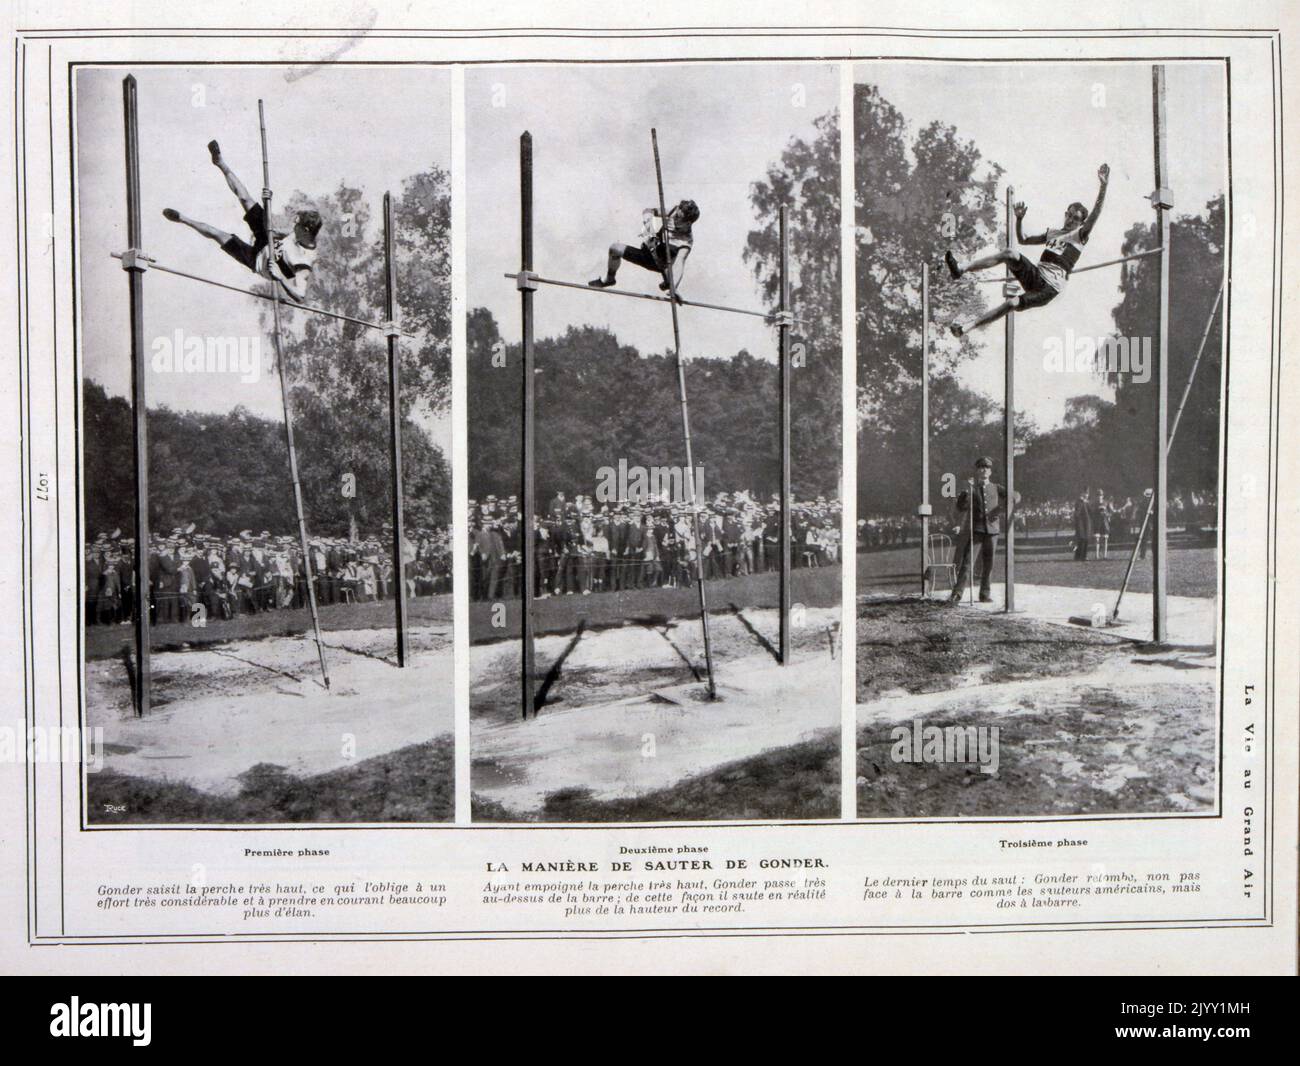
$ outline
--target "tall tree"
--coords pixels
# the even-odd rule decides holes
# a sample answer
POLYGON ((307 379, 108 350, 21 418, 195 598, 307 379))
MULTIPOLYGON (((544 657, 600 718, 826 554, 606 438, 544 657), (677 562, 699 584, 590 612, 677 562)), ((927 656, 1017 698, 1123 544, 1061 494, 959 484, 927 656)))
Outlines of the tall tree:
POLYGON ((859 84, 854 93, 856 306, 859 450, 859 512, 866 513, 912 511, 919 499, 921 440, 921 268, 928 263, 931 270, 931 492, 938 492, 942 473, 964 473, 972 455, 991 450, 1000 412, 992 403, 957 385, 955 369, 978 352, 968 337, 957 341, 938 326, 982 299, 973 282, 943 283, 942 253, 951 246, 964 255, 998 242, 997 185, 1002 172, 952 127, 935 122, 914 133, 899 110, 882 97, 876 85, 859 84))
MULTIPOLYGON (((767 305, 776 308, 779 298, 780 272, 779 212, 782 205, 789 208, 792 305, 799 322, 792 331, 791 346, 796 358, 791 377, 792 484, 835 491, 842 456, 841 416, 842 347, 841 342, 840 141, 838 113, 831 112, 816 119, 812 140, 791 139, 778 160, 769 166, 763 179, 752 183, 750 197, 758 227, 748 235, 745 258, 759 283, 767 305), (814 471, 834 471, 831 478, 814 471)), ((780 433, 774 405, 762 419, 773 433, 780 433)), ((762 454, 779 456, 779 437, 774 451, 766 444, 762 454)))
MULTIPOLYGON (((350 528, 373 528, 391 509, 388 415, 388 370, 384 335, 376 331, 305 312, 290 311, 286 318, 285 363, 295 420, 329 448, 303 450, 299 460, 311 512, 329 522, 342 506, 350 528), (345 480, 355 495, 344 495, 345 480)), ((414 513, 444 523, 450 518, 450 480, 429 471, 446 470, 446 460, 411 420, 413 413, 445 419, 450 406, 450 191, 447 173, 435 166, 406 179, 393 203, 398 309, 403 336, 400 340, 402 383, 403 486, 407 507, 414 513), (435 450, 423 466, 413 466, 414 448, 435 450)), ((312 202, 327 220, 313 274, 312 300, 341 313, 377 322, 384 318, 385 266, 381 212, 356 189, 342 185, 330 196, 312 202)), ((287 205, 291 213, 309 202, 297 194, 287 205)))

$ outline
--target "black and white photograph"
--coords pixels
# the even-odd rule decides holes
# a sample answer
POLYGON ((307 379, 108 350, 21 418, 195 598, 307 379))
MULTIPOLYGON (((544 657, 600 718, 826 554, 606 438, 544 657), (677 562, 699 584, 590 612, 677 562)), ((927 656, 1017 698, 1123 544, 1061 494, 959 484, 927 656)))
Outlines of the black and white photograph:
POLYGON ((75 73, 76 178, 86 727, 98 742, 84 774, 87 823, 436 822, 453 817, 450 405, 450 125, 448 75, 432 67, 141 66, 86 67, 75 73))
MULTIPOLYGON (((1027 1013, 1092 1043, 1247 1040, 1267 1033, 1264 1001, 1167 978, 1296 973, 1300 648, 1300 382, 1285 354, 1300 337, 1288 256, 1300 215, 1286 210, 1286 112, 1296 112, 1297 19, 1275 0, 1212 6, 878 3, 592 5, 253 3, 185 10, 153 0, 66 6, 31 0, 6 13, 10 237, 0 491, 11 503, 0 592, 14 619, 0 637, 0 838, 0 971, 62 977, 14 1015, 40 1038, 169 1047, 223 1013, 177 988, 170 975, 1157 975, 1169 988, 1104 992, 1027 1013), (156 972, 169 983, 100 992, 81 976, 156 972)), ((275 995, 220 1035, 302 1054, 313 1026, 256 1034, 295 1012, 275 995)))
POLYGON ((1212 814, 1218 809, 1221 523, 1228 203, 1226 66, 1222 63, 882 62, 855 66, 858 472, 857 529, 857 812, 858 818, 1212 814))
POLYGON ((841 402, 838 70, 831 65, 666 64, 600 65, 473 70, 466 78, 469 321, 467 344, 472 787, 474 820, 592 822, 837 818, 840 812, 839 685, 841 402))

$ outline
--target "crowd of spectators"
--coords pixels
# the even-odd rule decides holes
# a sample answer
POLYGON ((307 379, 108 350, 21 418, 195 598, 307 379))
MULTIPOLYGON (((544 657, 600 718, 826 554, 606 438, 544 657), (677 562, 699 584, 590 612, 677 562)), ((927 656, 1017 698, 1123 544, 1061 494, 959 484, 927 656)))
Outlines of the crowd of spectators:
MULTIPOLYGON (((153 624, 190 623, 197 618, 226 619, 268 611, 297 609, 307 606, 306 570, 298 539, 291 535, 254 534, 250 529, 228 536, 201 533, 192 526, 150 535, 148 595, 153 624)), ((390 535, 352 538, 315 537, 309 543, 313 580, 318 606, 389 599, 396 594, 390 535)), ((132 621, 139 593, 134 567, 134 540, 116 531, 98 534, 85 550, 86 623, 95 626, 132 621)), ((428 596, 451 591, 449 534, 445 529, 409 530, 403 555, 408 596, 428 596)))
MULTIPOLYGON (((539 597, 661 587, 690 587, 694 582, 697 553, 690 505, 663 499, 618 500, 602 504, 590 496, 558 493, 534 516, 535 595, 539 597)), ((701 557, 706 581, 777 570, 780 548, 780 509, 777 495, 765 503, 749 492, 720 493, 700 504, 701 557)), ((518 498, 488 495, 483 501, 469 501, 470 587, 475 600, 518 597, 522 585, 521 515, 518 498)), ((814 500, 794 502, 791 508, 792 566, 815 567, 836 564, 840 555, 840 502, 821 495, 814 500)))

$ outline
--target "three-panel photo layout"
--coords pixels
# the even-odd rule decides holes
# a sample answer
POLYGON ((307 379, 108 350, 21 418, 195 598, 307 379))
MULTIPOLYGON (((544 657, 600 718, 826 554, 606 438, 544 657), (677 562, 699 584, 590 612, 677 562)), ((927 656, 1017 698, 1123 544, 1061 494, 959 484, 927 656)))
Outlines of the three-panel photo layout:
POLYGON ((1221 60, 765 62, 470 65, 401 65, 329 63, 305 78, 256 64, 81 66, 73 80, 84 689, 84 826, 607 824, 1153 817, 1219 814, 1224 364, 1230 207, 1227 70, 1221 60))

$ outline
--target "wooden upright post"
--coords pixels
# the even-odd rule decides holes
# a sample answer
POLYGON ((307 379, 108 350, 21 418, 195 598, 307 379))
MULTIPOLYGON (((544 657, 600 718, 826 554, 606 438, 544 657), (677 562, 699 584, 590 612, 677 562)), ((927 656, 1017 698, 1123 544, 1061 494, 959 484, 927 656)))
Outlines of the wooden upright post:
POLYGON ((143 274, 148 264, 142 259, 141 210, 138 135, 137 84, 133 75, 127 75, 123 82, 128 253, 122 257, 121 266, 128 274, 133 412, 133 445, 135 494, 134 547, 135 598, 133 614, 136 663, 134 702, 137 718, 149 713, 151 700, 151 626, 150 549, 147 410, 146 397, 146 361, 143 314, 143 274))
MULTIPOLYGON (((1005 543, 1005 589, 1004 612, 1015 612, 1015 546, 1014 515, 1015 399, 1014 395, 1015 335, 1015 312, 1005 315, 1005 391, 1004 414, 1004 458, 1006 499, 1002 502, 1006 516, 1005 543)), ((1015 248, 1015 233, 1013 219, 1013 189, 1009 186, 1006 192, 1006 229, 1008 250, 1015 248)), ((1008 284, 1013 280, 1009 267, 1005 278, 1008 284)), ((974 560, 972 559, 972 580, 974 571, 974 560)))
POLYGON ((520 140, 521 266, 516 285, 521 293, 522 341, 521 511, 520 534, 522 565, 521 608, 522 674, 522 717, 537 713, 534 703, 534 587, 535 578, 534 419, 535 412, 533 300, 537 285, 533 271, 532 137, 526 130, 520 140))
POLYGON ((927 592, 927 563, 929 547, 928 543, 931 511, 929 477, 930 470, 929 397, 930 358, 929 341, 930 310, 929 305, 929 265, 923 263, 921 285, 921 413, 922 429, 921 452, 921 503, 918 510, 921 520, 921 588, 923 597, 927 592))
POLYGON ((329 690, 330 684, 318 612, 309 542, 306 526, 296 451, 293 422, 284 363, 279 282, 275 276, 275 247, 271 208, 272 194, 269 178, 269 162, 264 101, 258 100, 258 106, 262 156, 263 189, 262 193, 263 219, 269 242, 266 251, 265 275, 272 289, 273 325, 273 340, 284 415, 286 440, 308 599, 323 684, 329 690))
POLYGON ((390 453, 395 594, 396 650, 398 667, 404 667, 407 655, 407 588, 405 578, 405 534, 404 529, 401 384, 399 334, 396 324, 396 268, 391 193, 385 192, 383 200, 383 212, 385 263, 385 307, 389 380, 390 434, 390 453))
MULTIPOLYGON (((687 468, 686 475, 692 513, 692 524, 696 558, 696 578, 707 674, 707 690, 710 698, 715 698, 716 694, 706 597, 703 563, 703 544, 700 533, 699 518, 700 505, 698 500, 690 428, 687 394, 681 343, 676 289, 671 252, 665 230, 664 249, 666 264, 664 272, 669 288, 676 365, 679 388, 679 397, 687 468)), ((668 224, 656 130, 651 129, 652 143, 662 225, 668 224)))
POLYGON ((1160 267, 1158 321, 1158 340, 1153 381, 1156 392, 1156 424, 1154 428, 1154 509, 1155 526, 1152 547, 1153 575, 1153 640, 1157 643, 1167 642, 1167 567, 1168 511, 1167 502, 1168 349, 1168 326, 1170 275, 1170 214, 1172 195, 1167 183, 1169 179, 1166 138, 1166 87, 1164 65, 1155 65, 1152 69, 1154 158, 1155 190, 1151 199, 1156 211, 1157 246, 1162 249, 1159 257, 1160 267))
POLYGON ((779 657, 782 665, 787 665, 791 659, 790 613, 792 604, 791 587, 792 546, 791 451, 791 379, 790 324, 791 306, 788 206, 782 205, 779 214, 780 255, 779 332, 781 472, 780 506, 781 510, 779 596, 779 657))

